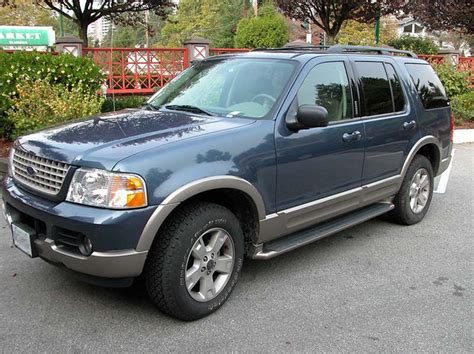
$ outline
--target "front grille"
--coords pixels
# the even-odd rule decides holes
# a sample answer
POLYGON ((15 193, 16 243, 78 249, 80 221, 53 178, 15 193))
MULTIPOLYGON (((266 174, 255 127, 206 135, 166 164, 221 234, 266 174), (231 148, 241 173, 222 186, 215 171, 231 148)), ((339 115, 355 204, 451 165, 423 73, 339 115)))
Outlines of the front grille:
POLYGON ((13 158, 13 177, 21 183, 35 190, 52 195, 57 195, 61 189, 64 180, 69 168, 68 164, 45 158, 36 156, 36 155, 16 149, 15 148, 13 158))

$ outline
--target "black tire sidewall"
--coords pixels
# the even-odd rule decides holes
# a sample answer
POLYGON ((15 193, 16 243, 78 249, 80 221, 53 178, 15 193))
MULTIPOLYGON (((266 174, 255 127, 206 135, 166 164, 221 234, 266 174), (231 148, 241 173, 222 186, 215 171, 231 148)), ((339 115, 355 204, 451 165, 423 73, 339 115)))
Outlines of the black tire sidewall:
POLYGON ((432 200, 434 188, 434 175, 432 166, 429 160, 425 157, 421 155, 416 155, 407 171, 399 193, 395 200, 395 205, 399 214, 399 221, 405 224, 410 225, 420 222, 425 216, 429 209, 432 200), (409 197, 411 182, 416 172, 422 168, 427 170, 430 181, 430 190, 427 203, 423 210, 419 213, 415 213, 411 210, 410 203, 410 195, 409 197))
POLYGON ((173 263, 169 265, 176 271, 171 272, 172 276, 168 285, 174 296, 178 307, 192 319, 201 318, 215 311, 226 301, 233 289, 238 279, 239 274, 242 267, 244 254, 244 238, 238 220, 230 211, 223 207, 216 205, 210 208, 206 208, 196 219, 192 220, 192 224, 186 226, 181 234, 177 235, 180 240, 179 244, 180 246, 173 257, 167 257, 173 263), (185 279, 185 275, 188 258, 194 244, 205 232, 214 228, 223 228, 230 236, 234 244, 234 254, 235 256, 232 274, 225 287, 216 297, 208 302, 199 302, 192 298, 186 288, 185 279))

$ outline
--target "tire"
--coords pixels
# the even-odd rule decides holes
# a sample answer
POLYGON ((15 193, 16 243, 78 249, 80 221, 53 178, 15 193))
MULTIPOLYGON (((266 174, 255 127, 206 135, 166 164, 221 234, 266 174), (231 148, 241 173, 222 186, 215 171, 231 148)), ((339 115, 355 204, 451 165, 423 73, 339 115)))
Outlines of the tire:
POLYGON ((213 203, 195 202, 180 207, 163 226, 160 230, 150 250, 144 270, 147 291, 152 301, 162 312, 179 319, 187 321, 197 320, 210 314, 220 308, 227 299, 236 284, 242 266, 244 254, 244 237, 238 221, 234 214, 224 207, 213 203), (221 243, 220 249, 216 252, 217 248, 221 243))
POLYGON ((395 209, 391 212, 391 216, 394 221, 403 225, 412 225, 421 221, 427 213, 433 196, 434 180, 434 175, 432 166, 429 160, 424 155, 416 155, 410 165, 405 176, 400 189, 394 200, 395 209), (413 202, 413 198, 418 198, 418 201, 413 202), (428 183, 427 187, 424 183, 428 183), (421 176, 420 180, 417 179, 421 176))

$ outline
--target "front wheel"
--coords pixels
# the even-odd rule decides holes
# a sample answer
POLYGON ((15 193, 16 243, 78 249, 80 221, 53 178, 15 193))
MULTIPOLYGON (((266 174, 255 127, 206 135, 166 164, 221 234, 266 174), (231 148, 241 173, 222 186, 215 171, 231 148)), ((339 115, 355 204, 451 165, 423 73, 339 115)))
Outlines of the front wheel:
POLYGON ((416 155, 413 160, 408 169, 400 189, 394 200, 395 209, 391 213, 395 221, 401 224, 410 225, 420 222, 426 214, 429 208, 432 198, 434 186, 434 175, 432 166, 429 160, 424 156, 420 155, 416 155))
POLYGON ((145 268, 145 278, 147 289, 151 299, 162 312, 183 320, 194 320, 204 317, 217 310, 226 300, 236 284, 242 265, 244 253, 244 238, 237 218, 226 208, 216 204, 199 202, 186 205, 180 209, 164 224, 151 249, 145 268))

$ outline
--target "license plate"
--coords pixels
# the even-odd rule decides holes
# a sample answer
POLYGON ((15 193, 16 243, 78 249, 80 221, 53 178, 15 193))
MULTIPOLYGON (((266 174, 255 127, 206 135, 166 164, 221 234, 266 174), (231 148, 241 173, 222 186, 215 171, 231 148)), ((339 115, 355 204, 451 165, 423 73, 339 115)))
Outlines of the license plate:
POLYGON ((13 242, 16 247, 31 257, 36 257, 36 250, 34 246, 34 242, 35 234, 34 230, 25 225, 12 224, 12 232, 13 242))

